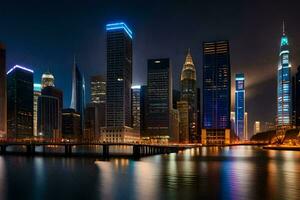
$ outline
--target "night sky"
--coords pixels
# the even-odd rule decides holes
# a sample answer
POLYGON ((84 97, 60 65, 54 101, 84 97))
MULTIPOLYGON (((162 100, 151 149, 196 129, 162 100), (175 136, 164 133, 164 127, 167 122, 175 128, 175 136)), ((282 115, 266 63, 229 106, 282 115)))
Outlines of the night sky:
MULTIPOLYGON (((64 107, 70 106, 71 87, 71 68, 73 61, 73 55, 76 54, 79 66, 84 75, 87 83, 90 75, 106 73, 105 47, 105 24, 109 22, 125 21, 134 33, 133 50, 133 84, 146 84, 147 59, 152 58, 169 57, 172 63, 174 87, 178 89, 180 73, 188 47, 191 51, 196 67, 199 87, 202 70, 202 41, 225 39, 230 40, 231 53, 232 81, 236 72, 244 72, 246 77, 246 110, 249 114, 249 127, 252 131, 253 120, 272 121, 276 116, 276 77, 280 40, 282 32, 282 20, 286 22, 286 32, 289 39, 293 71, 296 71, 296 66, 300 65, 300 1, 293 0, 271 1, 266 0, 238 1, 221 0, 197 1, 186 0, 182 1, 126 1, 122 0, 116 1, 74 1, 58 0, 46 1, 0 0, 0 40, 7 46, 7 69, 16 64, 31 68, 35 71, 35 82, 40 82, 41 74, 49 69, 54 74, 56 86, 64 90, 64 107)), ((89 94, 85 100, 89 101, 89 94)), ((232 92, 232 105, 234 100, 232 92)))

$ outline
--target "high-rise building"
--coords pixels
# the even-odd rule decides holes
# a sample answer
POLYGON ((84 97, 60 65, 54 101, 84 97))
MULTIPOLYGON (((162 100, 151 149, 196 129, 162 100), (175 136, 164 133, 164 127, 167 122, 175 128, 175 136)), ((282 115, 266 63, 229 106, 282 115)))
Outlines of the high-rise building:
POLYGON ((202 128, 201 119, 201 92, 200 88, 197 88, 197 101, 196 99, 197 105, 197 130, 198 142, 201 142, 201 126, 202 128))
POLYGON ((107 119, 106 127, 131 127, 131 95, 132 73, 132 32, 125 23, 121 22, 120 23, 106 24, 107 40, 106 44, 107 50, 107 119))
POLYGON ((250 138, 248 132, 248 112, 245 112, 244 115, 244 140, 249 140, 250 138))
POLYGON ((48 86, 52 86, 52 87, 56 86, 54 84, 54 76, 49 72, 44 72, 46 73, 42 74, 41 85, 42 89, 48 86))
POLYGON ((169 135, 170 139, 169 137, 169 142, 176 143, 180 142, 179 141, 179 121, 180 123, 179 111, 176 109, 171 108, 170 116, 169 135))
POLYGON ((140 103, 141 93, 141 86, 137 85, 138 86, 132 86, 132 127, 135 129, 140 130, 140 123, 141 107, 140 103))
POLYGON ((155 142, 167 142, 170 138, 170 114, 172 107, 172 73, 169 58, 165 58, 163 59, 152 59, 148 60, 147 87, 147 118, 146 116, 147 135, 155 142))
POLYGON ((176 109, 177 109, 177 102, 180 101, 181 97, 181 94, 179 90, 173 89, 172 93, 173 97, 173 108, 176 109))
POLYGON ((284 25, 283 23, 283 33, 281 38, 280 49, 279 57, 280 57, 278 66, 277 77, 277 124, 279 128, 281 128, 290 127, 292 122, 292 92, 291 71, 290 56, 288 38, 285 32, 284 25))
POLYGON ((295 76, 295 113, 296 111, 295 118, 295 123, 296 127, 300 127, 300 66, 298 66, 297 72, 295 76))
POLYGON ((91 90, 91 102, 94 103, 106 103, 106 78, 104 76, 100 75, 95 75, 97 76, 91 76, 90 80, 91 90))
POLYGON ((143 85, 142 87, 141 85, 140 94, 140 133, 142 138, 144 137, 146 130, 146 119, 147 103, 147 86, 143 85))
POLYGON ((33 132, 35 137, 39 136, 38 133, 37 124, 38 124, 37 120, 38 122, 38 98, 41 94, 41 84, 35 83, 34 86, 34 97, 33 112, 34 110, 33 115, 33 132))
POLYGON ((196 71, 192 58, 190 51, 189 49, 182 69, 181 76, 181 99, 182 101, 186 101, 188 102, 189 114, 189 142, 193 143, 194 142, 198 142, 197 129, 197 101, 196 103, 197 97, 196 76, 196 71))
POLYGON ((62 91, 52 86, 47 86, 41 90, 41 96, 38 97, 38 135, 48 139, 53 139, 58 140, 62 138, 62 115, 63 99, 63 95, 62 91))
POLYGON ((179 112, 179 142, 182 143, 189 143, 189 111, 188 102, 186 101, 178 101, 177 104, 177 108, 179 112))
POLYGON ((85 141, 92 141, 99 140, 100 138, 100 134, 99 118, 98 120, 99 114, 99 104, 97 103, 88 103, 85 109, 85 122, 84 137, 85 141))
POLYGON ((254 122, 253 135, 254 135, 260 132, 261 132, 260 121, 256 121, 254 122))
POLYGON ((240 74, 236 74, 235 81, 236 85, 235 90, 235 126, 236 134, 241 140, 245 140, 247 138, 244 138, 245 134, 245 126, 244 128, 245 123, 244 119, 245 113, 245 78, 243 73, 238 73, 240 74))
POLYGON ((202 144, 206 144, 208 145, 212 144, 216 145, 227 144, 231 142, 230 123, 231 89, 231 74, 229 45, 229 41, 216 41, 212 42, 204 42, 203 47, 203 114, 203 118, 202 135, 201 133, 202 140, 202 144))
POLYGON ((33 71, 22 66, 16 65, 7 72, 7 133, 9 138, 18 138, 16 139, 24 138, 28 138, 33 136, 33 77, 33 71))
POLYGON ((108 24, 106 26, 106 30, 107 38, 106 42, 107 54, 107 81, 106 92, 107 96, 106 113, 106 128, 101 128, 101 133, 103 136, 103 141, 124 142, 139 140, 139 132, 132 129, 131 87, 132 85, 132 32, 125 23, 121 22, 108 24))
POLYGON ((85 83, 84 78, 81 73, 77 65, 75 57, 74 60, 72 72, 72 92, 71 105, 70 107, 80 114, 81 119, 79 120, 81 121, 80 126, 81 124, 80 132, 82 133, 84 126, 84 116, 85 96, 85 83))
POLYGON ((81 125, 80 113, 76 112, 75 109, 71 109, 69 108, 67 109, 63 109, 62 112, 62 135, 64 139, 75 140, 77 140, 81 138, 81 133, 80 129, 81 125))
POLYGON ((6 81, 6 51, 4 45, 0 43, 0 85, 0 138, 5 137, 6 137, 7 129, 7 107, 6 81))

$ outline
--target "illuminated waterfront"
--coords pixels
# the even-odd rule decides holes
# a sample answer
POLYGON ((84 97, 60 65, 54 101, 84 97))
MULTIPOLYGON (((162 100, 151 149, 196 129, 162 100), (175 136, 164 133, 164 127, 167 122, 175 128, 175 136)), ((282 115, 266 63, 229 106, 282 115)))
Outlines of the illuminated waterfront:
POLYGON ((0 156, 0 199, 184 199, 299 199, 300 191, 300 152, 294 151, 281 151, 263 150, 259 147, 251 146, 234 146, 230 147, 206 147, 187 150, 177 153, 145 157, 138 161, 127 159, 112 159, 108 161, 96 161, 90 158, 69 158, 10 156, 0 156))

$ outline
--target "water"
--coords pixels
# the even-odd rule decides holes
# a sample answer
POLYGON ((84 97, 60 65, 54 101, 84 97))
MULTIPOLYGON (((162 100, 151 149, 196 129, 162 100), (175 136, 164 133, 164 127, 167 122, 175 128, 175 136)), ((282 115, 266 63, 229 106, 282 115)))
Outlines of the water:
POLYGON ((112 159, 108 161, 96 161, 90 158, 65 158, 8 156, 0 157, 0 199, 42 200, 47 199, 70 199, 74 200, 81 199, 140 199, 144 200, 165 199, 255 199, 300 199, 300 152, 286 151, 269 151, 263 150, 259 147, 242 146, 220 148, 214 147, 193 149, 184 151, 177 154, 161 155, 147 157, 137 161, 126 159, 112 159))

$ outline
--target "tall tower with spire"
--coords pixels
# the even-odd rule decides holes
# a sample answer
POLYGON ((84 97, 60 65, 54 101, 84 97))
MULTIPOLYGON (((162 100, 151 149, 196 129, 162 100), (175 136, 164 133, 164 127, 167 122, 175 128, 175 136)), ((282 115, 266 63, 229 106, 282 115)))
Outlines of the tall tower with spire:
POLYGON ((72 90, 71 105, 70 107, 74 109, 75 109, 76 112, 80 113, 81 123, 81 128, 83 131, 84 125, 84 115, 85 97, 85 83, 84 78, 81 73, 77 65, 76 61, 76 57, 74 55, 74 61, 72 71, 72 90))
POLYGON ((196 94, 197 90, 196 83, 196 71, 195 66, 193 62, 190 50, 189 48, 186 57, 185 62, 182 69, 181 76, 181 101, 187 101, 188 103, 188 108, 189 116, 188 114, 189 132, 189 142, 196 142, 200 139, 197 136, 197 111, 196 94))
POLYGON ((285 24, 283 21, 283 31, 280 44, 279 62, 278 66, 277 85, 277 124, 279 128, 281 128, 290 127, 292 122, 292 88, 291 71, 290 56, 288 38, 285 31, 285 24))

